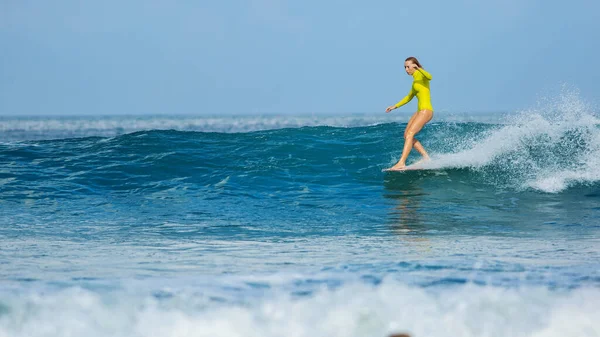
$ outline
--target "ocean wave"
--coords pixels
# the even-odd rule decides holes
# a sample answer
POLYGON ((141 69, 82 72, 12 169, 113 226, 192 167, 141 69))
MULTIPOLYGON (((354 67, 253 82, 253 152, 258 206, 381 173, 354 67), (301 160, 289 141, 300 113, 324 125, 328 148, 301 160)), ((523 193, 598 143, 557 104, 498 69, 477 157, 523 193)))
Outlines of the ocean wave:
POLYGON ((334 290, 324 289, 310 296, 296 297, 286 292, 269 291, 260 299, 238 304, 223 303, 202 291, 165 289, 146 294, 138 292, 115 292, 101 293, 79 288, 71 288, 57 292, 32 292, 27 295, 5 297, 0 304, 0 336, 8 337, 99 336, 178 336, 298 336, 387 336, 393 333, 408 332, 414 337, 489 336, 585 337, 600 335, 599 310, 600 290, 593 288, 578 289, 565 292, 536 288, 506 289, 468 285, 433 291, 406 286, 395 282, 386 281, 379 285, 349 284, 334 290))
MULTIPOLYGON (((240 182, 240 189, 283 189, 300 184, 299 188, 306 188, 308 183, 315 186, 342 183, 366 186, 381 185, 381 170, 394 164, 400 156, 403 143, 402 134, 405 124, 395 123, 376 124, 374 120, 361 119, 357 121, 343 119, 319 120, 325 124, 374 124, 367 126, 307 126, 299 128, 283 128, 281 124, 272 125, 274 129, 239 133, 162 130, 139 131, 109 138, 95 137, 34 141, 6 142, 0 145, 0 157, 6 164, 0 175, 5 191, 26 189, 36 191, 36 182, 41 181, 40 189, 54 188, 60 190, 65 188, 90 190, 107 189, 122 191, 154 192, 177 188, 201 189, 205 186, 231 187, 240 182), (241 179, 255 181, 248 187, 241 179)), ((519 191, 532 190, 556 194, 571 187, 596 185, 600 179, 600 120, 574 95, 564 94, 559 102, 549 107, 534 109, 506 118, 503 124, 433 122, 419 134, 419 138, 432 155, 432 160, 421 167, 440 173, 449 173, 455 178, 466 172, 465 178, 493 189, 507 188, 519 191)), ((173 127, 158 120, 151 120, 165 128, 173 127)), ((445 178, 437 175, 430 179, 444 183, 445 178)), ((311 124, 304 120, 290 123, 294 125, 311 124)))

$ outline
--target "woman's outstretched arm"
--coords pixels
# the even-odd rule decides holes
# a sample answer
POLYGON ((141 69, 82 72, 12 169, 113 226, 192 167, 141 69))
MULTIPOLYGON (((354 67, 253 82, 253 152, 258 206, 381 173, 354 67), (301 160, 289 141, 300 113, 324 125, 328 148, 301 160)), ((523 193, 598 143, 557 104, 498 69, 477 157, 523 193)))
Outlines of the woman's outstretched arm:
POLYGON ((415 96, 416 92, 413 90, 411 90, 409 94, 406 96, 400 101, 393 106, 391 106, 386 109, 386 113, 387 113, 404 105, 411 101, 414 96, 415 96))

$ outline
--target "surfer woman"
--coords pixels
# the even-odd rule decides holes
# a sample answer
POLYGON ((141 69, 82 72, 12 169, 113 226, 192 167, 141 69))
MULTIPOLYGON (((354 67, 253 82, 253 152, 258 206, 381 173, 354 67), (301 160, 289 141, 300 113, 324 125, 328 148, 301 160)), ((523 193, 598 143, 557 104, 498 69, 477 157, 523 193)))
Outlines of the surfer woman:
POLYGON ((414 137, 423 127, 427 123, 433 118, 433 109, 431 103, 429 83, 432 78, 431 74, 424 70, 418 60, 414 57, 410 57, 405 60, 404 66, 406 73, 413 76, 413 81, 410 93, 396 104, 387 108, 386 113, 398 108, 411 101, 414 96, 417 96, 418 102, 418 110, 410 119, 405 130, 404 136, 405 142, 402 154, 400 160, 389 170, 401 170, 405 168, 407 158, 413 146, 424 158, 424 160, 429 160, 429 156, 419 141, 414 137))

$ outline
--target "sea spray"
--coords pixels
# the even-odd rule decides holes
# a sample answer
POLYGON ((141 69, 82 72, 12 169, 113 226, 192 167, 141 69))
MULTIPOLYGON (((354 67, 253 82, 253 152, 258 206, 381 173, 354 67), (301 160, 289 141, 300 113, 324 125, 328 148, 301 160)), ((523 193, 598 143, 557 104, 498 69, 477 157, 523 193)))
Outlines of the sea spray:
POLYGON ((600 121, 589 106, 582 102, 578 95, 572 92, 565 92, 547 106, 542 106, 505 117, 503 122, 474 136, 472 132, 464 136, 460 133, 444 134, 439 138, 444 136, 455 138, 453 148, 443 147, 434 149, 432 161, 423 166, 429 169, 468 169, 479 173, 484 180, 494 185, 513 188, 519 190, 530 188, 552 193, 558 192, 574 184, 590 184, 600 180, 600 167, 598 163, 600 156, 600 121), (456 145, 456 139, 464 140, 456 145))

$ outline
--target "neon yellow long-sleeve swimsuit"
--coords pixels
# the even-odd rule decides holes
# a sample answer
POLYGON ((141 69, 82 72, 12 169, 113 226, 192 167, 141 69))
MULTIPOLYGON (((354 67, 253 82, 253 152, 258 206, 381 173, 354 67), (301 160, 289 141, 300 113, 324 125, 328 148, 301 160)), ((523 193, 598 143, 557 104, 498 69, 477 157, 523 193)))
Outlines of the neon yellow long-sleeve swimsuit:
POLYGON ((412 85, 411 90, 407 96, 405 97, 395 105, 395 108, 401 107, 411 101, 414 96, 417 96, 418 102, 418 111, 424 110, 428 110, 433 111, 430 94, 430 88, 429 83, 432 78, 431 74, 421 68, 417 68, 413 74, 413 81, 412 85))

